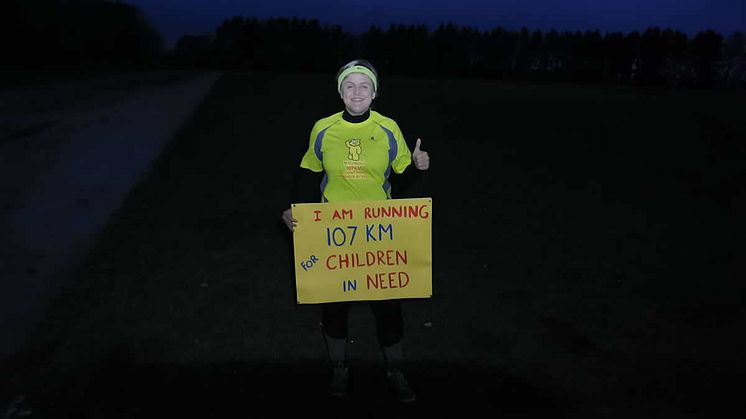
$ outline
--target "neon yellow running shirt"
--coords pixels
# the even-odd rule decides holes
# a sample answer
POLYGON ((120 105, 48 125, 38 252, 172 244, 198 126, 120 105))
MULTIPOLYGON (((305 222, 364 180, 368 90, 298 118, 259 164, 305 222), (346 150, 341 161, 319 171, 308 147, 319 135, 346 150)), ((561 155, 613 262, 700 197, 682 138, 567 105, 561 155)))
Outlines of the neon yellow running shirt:
POLYGON ((368 200, 382 200, 391 198, 391 186, 388 180, 391 170, 398 174, 403 172, 411 162, 411 153, 396 122, 372 110, 369 118, 362 122, 354 123, 343 120, 343 111, 317 121, 311 132, 309 146, 299 166, 317 172, 325 172, 321 185, 322 201, 341 202, 368 200))

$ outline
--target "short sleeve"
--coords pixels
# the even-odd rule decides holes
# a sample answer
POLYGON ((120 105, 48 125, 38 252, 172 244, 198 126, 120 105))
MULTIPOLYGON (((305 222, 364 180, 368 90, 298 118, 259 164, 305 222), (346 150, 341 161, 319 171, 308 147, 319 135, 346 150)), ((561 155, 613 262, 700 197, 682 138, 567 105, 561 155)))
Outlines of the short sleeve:
POLYGON ((319 172, 323 171, 323 157, 321 147, 322 140, 325 129, 322 130, 317 122, 314 126, 310 134, 309 145, 300 163, 300 167, 310 170, 314 172, 319 172))
POLYGON ((411 152, 408 147, 399 127, 395 122, 393 126, 393 131, 397 147, 397 152, 391 164, 393 171, 398 174, 402 173, 411 163, 412 159, 411 152))

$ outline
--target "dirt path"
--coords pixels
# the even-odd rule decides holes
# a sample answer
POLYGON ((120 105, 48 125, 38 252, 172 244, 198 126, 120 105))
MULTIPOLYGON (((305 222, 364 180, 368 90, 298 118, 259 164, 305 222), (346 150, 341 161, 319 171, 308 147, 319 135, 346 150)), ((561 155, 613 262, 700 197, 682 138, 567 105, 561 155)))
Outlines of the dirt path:
POLYGON ((163 147, 204 98, 220 74, 161 71, 113 76, 99 79, 6 89, 0 95, 0 275, 2 286, 0 294, 0 359, 19 349, 33 325, 42 318, 45 307, 57 289, 56 279, 78 260, 133 186, 142 178, 163 147))

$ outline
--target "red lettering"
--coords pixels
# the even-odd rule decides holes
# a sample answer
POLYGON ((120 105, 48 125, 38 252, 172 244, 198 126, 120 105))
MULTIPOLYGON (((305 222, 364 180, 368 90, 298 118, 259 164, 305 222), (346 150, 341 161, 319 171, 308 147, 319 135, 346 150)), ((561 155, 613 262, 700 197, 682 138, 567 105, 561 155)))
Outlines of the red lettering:
POLYGON ((428 206, 426 205, 421 205, 419 209, 421 219, 425 219, 429 218, 429 212, 426 212, 425 209, 428 206))
POLYGON ((330 261, 331 259, 336 257, 336 255, 331 255, 326 259, 326 263, 327 269, 332 270, 334 270, 338 267, 330 265, 330 261))
POLYGON ((366 274, 366 285, 367 289, 375 288, 376 289, 386 289, 405 288, 410 282, 410 276, 405 272, 390 272, 388 273, 379 273, 372 275, 366 274), (387 276, 387 281, 383 278, 387 276))
POLYGON ((356 252, 351 255, 352 259, 352 267, 355 267, 360 266, 359 260, 359 256, 356 252))
POLYGON ((390 272, 388 275, 388 283, 389 287, 387 288, 397 288, 397 287, 394 281, 397 273, 395 272, 390 272))
POLYGON ((377 250, 377 255, 378 265, 383 265, 384 263, 383 259, 384 255, 384 252, 380 250, 378 252, 377 250))
POLYGON ((319 215, 321 211, 319 210, 314 210, 315 216, 315 220, 313 221, 317 222, 321 220, 319 216, 319 215))
POLYGON ((396 264, 399 265, 400 263, 407 264, 407 254, 406 249, 403 253, 403 254, 398 250, 396 250, 396 264))
POLYGON ((349 255, 345 254, 343 255, 338 255, 339 261, 338 267, 343 268, 349 268, 349 255))
POLYGON ((342 209, 341 213, 337 210, 334 211, 333 215, 332 220, 345 219, 347 219, 348 216, 351 220, 353 216, 352 210, 350 210, 342 209))
POLYGON ((378 289, 379 288, 378 283, 378 274, 375 274, 372 278, 370 275, 366 274, 366 285, 368 289, 371 289, 371 284, 374 288, 378 289))
POLYGON ((399 272, 398 275, 399 288, 401 288, 405 287, 409 284, 410 280, 409 275, 405 272, 399 272), (406 281, 404 282, 402 281, 402 277, 405 277, 406 281))

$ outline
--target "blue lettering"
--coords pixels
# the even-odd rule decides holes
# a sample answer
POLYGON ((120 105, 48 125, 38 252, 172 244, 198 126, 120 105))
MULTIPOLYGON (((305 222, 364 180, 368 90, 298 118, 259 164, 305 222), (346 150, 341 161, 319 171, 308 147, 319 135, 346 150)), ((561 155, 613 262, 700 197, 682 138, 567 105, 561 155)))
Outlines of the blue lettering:
POLYGON ((343 286, 343 292, 352 291, 356 291, 357 285, 357 280, 351 280, 353 281, 347 280, 343 280, 342 284, 343 286))
POLYGON ((300 262, 300 266, 302 267, 304 271, 308 271, 308 269, 312 268, 319 259, 314 255, 311 255, 309 259, 300 262))
POLYGON ((393 225, 389 223, 386 227, 381 224, 374 224, 372 225, 366 225, 366 242, 372 242, 381 241, 387 232, 389 240, 393 240, 393 225), (378 226, 377 239, 375 233, 375 228, 378 226))
POLYGON ((373 235, 371 234, 375 225, 366 225, 366 242, 375 241, 373 242, 377 241, 373 235))
POLYGON ((356 236, 357 226, 346 226, 351 232, 348 243, 348 236, 342 227, 336 227, 332 229, 328 228, 326 229, 327 235, 327 244, 330 248, 333 244, 338 247, 346 244, 349 245, 353 245, 356 236))
POLYGON ((392 224, 388 224, 388 228, 384 228, 383 225, 379 225, 379 239, 380 241, 382 237, 382 233, 388 232, 389 234, 389 240, 393 240, 393 228, 392 224))

